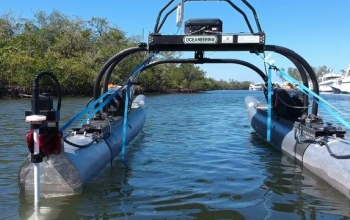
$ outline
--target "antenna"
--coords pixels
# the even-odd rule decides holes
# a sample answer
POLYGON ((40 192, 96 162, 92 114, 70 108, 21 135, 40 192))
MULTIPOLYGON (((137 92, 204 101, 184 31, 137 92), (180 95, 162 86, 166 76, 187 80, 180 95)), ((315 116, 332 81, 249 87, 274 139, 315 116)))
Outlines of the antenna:
POLYGON ((183 20, 184 16, 184 0, 181 0, 180 4, 177 7, 177 13, 176 22, 178 28, 179 26, 179 29, 182 25, 183 20))

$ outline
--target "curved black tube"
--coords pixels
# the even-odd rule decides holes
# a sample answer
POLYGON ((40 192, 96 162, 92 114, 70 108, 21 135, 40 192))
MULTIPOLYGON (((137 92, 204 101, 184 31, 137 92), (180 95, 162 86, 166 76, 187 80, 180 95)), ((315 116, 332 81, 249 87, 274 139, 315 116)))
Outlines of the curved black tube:
MULTIPOLYGON (((307 74, 304 67, 298 62, 293 58, 292 57, 288 57, 288 59, 290 59, 300 72, 300 73, 303 83, 304 86, 309 87, 308 82, 307 74)), ((308 114, 308 110, 309 100, 307 95, 303 94, 303 104, 304 106, 303 110, 303 114, 308 114)))
POLYGON ((124 50, 115 55, 106 62, 99 72, 94 84, 93 97, 96 100, 98 98, 99 94, 99 87, 101 80, 105 73, 108 68, 115 63, 117 63, 127 56, 140 51, 147 51, 147 45, 142 44, 138 47, 132 47, 124 50))
MULTIPOLYGON (((304 85, 308 86, 307 76, 307 72, 314 86, 314 92, 319 95, 319 90, 317 81, 316 76, 313 70, 306 60, 300 56, 300 55, 289 49, 284 47, 273 45, 265 45, 265 51, 272 51, 280 54, 291 60, 295 64, 301 75, 304 85)), ((108 81, 111 74, 114 68, 122 59, 131 54, 141 51, 147 51, 147 47, 143 46, 141 47, 135 47, 124 50, 109 59, 100 71, 94 85, 94 99, 97 99, 99 91, 98 90, 100 82, 107 70, 108 74, 105 78, 104 91, 108 85, 108 81)), ((231 59, 209 59, 205 58, 203 59, 168 59, 154 62, 147 65, 143 70, 156 65, 163 63, 237 63, 251 68, 257 72, 262 78, 266 83, 267 77, 261 70, 247 62, 239 60, 231 59)), ((318 109, 317 101, 313 101, 312 114, 317 115, 318 109)), ((308 102, 304 102, 304 106, 308 104, 308 102)), ((308 98, 304 96, 304 101, 308 98)))
POLYGON ((260 24, 256 11, 252 5, 248 2, 246 0, 242 0, 243 3, 252 11, 257 27, 259 32, 263 32, 261 28, 260 24))
MULTIPOLYGON (((243 16, 246 23, 251 33, 254 33, 250 23, 246 15, 242 10, 229 0, 221 0, 226 2, 243 16)), ((176 6, 170 10, 169 11, 164 17, 159 26, 156 30, 155 33, 159 33, 162 27, 167 19, 168 16, 177 9, 177 6, 176 6)), ((184 0, 184 2, 191 1, 189 0, 184 0)), ((164 10, 168 5, 166 7, 162 9, 162 13, 164 10)))
POLYGON ((201 59, 166 59, 152 62, 145 66, 142 70, 143 71, 149 68, 160 64, 169 63, 193 63, 197 64, 210 63, 230 63, 242 65, 247 67, 253 70, 260 75, 260 77, 265 81, 263 82, 267 82, 268 79, 264 72, 254 65, 248 62, 242 60, 234 59, 214 59, 205 58, 201 59))
POLYGON ((109 66, 105 73, 104 79, 102 92, 103 94, 108 91, 108 86, 110 77, 115 67, 122 59, 119 59, 117 60, 109 66))
POLYGON ((229 4, 241 14, 242 14, 251 33, 255 33, 254 32, 248 19, 246 15, 242 10, 229 0, 222 0, 225 1, 229 4))
MULTIPOLYGON (((119 59, 115 61, 109 66, 105 73, 105 75, 103 85, 102 92, 103 94, 107 92, 108 91, 108 87, 110 76, 112 73, 115 67, 123 58, 119 59)), ((116 109, 116 104, 112 98, 111 103, 116 109)), ((107 109, 107 106, 106 105, 103 109, 106 113, 107 109)), ((119 97, 119 95, 116 96, 119 97)))
MULTIPOLYGON (((115 62, 110 64, 110 65, 106 71, 105 74, 104 80, 102 93, 104 93, 108 91, 108 86, 110 77, 115 67, 121 60, 125 58, 125 57, 120 58, 122 59, 115 60, 115 62)), ((147 48, 143 48, 145 49, 141 51, 137 51, 133 53, 139 52, 146 51, 147 51, 147 48)))
POLYGON ((92 144, 96 141, 92 139, 89 143, 81 145, 68 141, 67 138, 63 138, 64 142, 72 146, 79 148, 86 148, 92 145, 92 144))
POLYGON ((161 16, 165 9, 170 6, 170 4, 175 0, 170 0, 159 12, 157 17, 156 22, 154 29, 154 32, 157 33, 158 26, 161 18, 161 16))
MULTIPOLYGON (((273 45, 265 45, 265 50, 268 51, 273 51, 282 55, 289 59, 292 58, 303 66, 307 73, 308 73, 311 80, 313 84, 313 90, 318 96, 319 94, 319 89, 317 79, 315 74, 313 70, 306 60, 300 56, 300 55, 289 49, 284 47, 273 45)), ((312 114, 317 115, 318 109, 318 105, 316 101, 314 99, 312 109, 312 114)), ((298 69, 301 74, 303 71, 302 69, 298 69)))
POLYGON ((156 30, 155 33, 159 33, 162 27, 167 19, 167 17, 177 9, 177 6, 176 6, 173 8, 167 13, 165 15, 159 26, 156 30))
POLYGON ((46 75, 52 78, 56 84, 58 92, 58 98, 57 107, 57 111, 59 111, 61 107, 61 91, 59 82, 56 76, 51 72, 44 71, 37 74, 35 77, 33 85, 32 94, 33 108, 32 110, 34 115, 40 113, 39 104, 39 82, 40 78, 46 75))

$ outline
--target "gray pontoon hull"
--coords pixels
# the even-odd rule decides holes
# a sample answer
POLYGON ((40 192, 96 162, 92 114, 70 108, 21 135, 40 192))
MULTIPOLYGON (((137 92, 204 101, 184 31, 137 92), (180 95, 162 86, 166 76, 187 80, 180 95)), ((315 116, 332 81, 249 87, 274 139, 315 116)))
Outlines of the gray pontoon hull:
MULTIPOLYGON (((41 192, 42 196, 60 196, 78 194, 82 192, 84 186, 104 168, 113 159, 120 154, 122 149, 123 129, 123 117, 116 117, 111 123, 112 131, 109 137, 96 142, 85 148, 80 148, 64 143, 64 152, 57 155, 54 154, 44 158, 44 161, 40 164, 41 174, 40 178, 41 192)), ((134 107, 129 115, 127 128, 126 143, 131 142, 139 133, 142 129, 144 125, 146 117, 146 110, 144 106, 134 107)), ((34 172, 33 165, 30 161, 30 156, 28 156, 19 169, 18 178, 18 182, 19 188, 27 193, 33 193, 34 189, 34 172)), ((77 135, 68 138, 69 142, 83 144, 92 141, 91 136, 77 135)), ((133 102, 133 106, 137 106, 140 102, 144 104, 146 96, 138 95, 133 102)))
MULTIPOLYGON (((284 120, 273 117, 271 121, 271 144, 312 172, 328 183, 347 197, 350 198, 350 159, 336 159, 330 155, 325 146, 322 146, 316 143, 310 143, 298 144, 295 138, 293 124, 289 123, 284 120)), ((248 118, 254 130, 266 140, 267 134, 267 105, 261 104, 253 97, 248 96, 245 100, 247 110, 248 118)), ((350 144, 344 140, 337 138, 329 138, 328 145, 335 154, 346 155, 350 154, 350 144)))

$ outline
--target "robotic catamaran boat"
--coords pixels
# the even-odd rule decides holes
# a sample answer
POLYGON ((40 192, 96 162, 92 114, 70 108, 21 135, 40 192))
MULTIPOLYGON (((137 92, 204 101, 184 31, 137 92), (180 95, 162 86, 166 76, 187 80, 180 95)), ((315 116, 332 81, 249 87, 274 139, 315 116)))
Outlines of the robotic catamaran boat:
MULTIPOLYGON (((63 132, 71 125, 71 121, 62 127, 58 127, 60 107, 60 99, 56 110, 53 110, 51 97, 39 97, 38 90, 38 78, 34 84, 32 106, 31 111, 26 112, 26 121, 31 124, 31 128, 28 132, 27 139, 30 155, 24 162, 19 171, 18 180, 20 188, 24 191, 63 195, 81 193, 83 188, 88 182, 92 178, 105 167, 108 162, 122 152, 123 157, 126 144, 132 140, 141 130, 145 121, 145 98, 142 94, 134 99, 130 99, 131 88, 134 81, 140 72, 153 66, 165 63, 192 63, 196 64, 211 63, 228 63, 246 66, 260 75, 266 86, 264 91, 267 103, 259 103, 254 97, 247 97, 245 101, 249 120, 256 132, 273 145, 327 182, 346 196, 350 198, 350 163, 349 156, 344 154, 350 153, 350 146, 345 140, 345 130, 334 127, 330 124, 324 125, 323 119, 318 116, 319 103, 326 107, 327 102, 318 96, 319 92, 317 80, 314 72, 308 62, 295 52, 285 47, 265 44, 265 34, 262 30, 255 9, 245 0, 241 0, 246 10, 253 14, 256 26, 255 31, 243 10, 229 0, 220 1, 227 3, 242 16, 250 32, 237 34, 225 33, 220 19, 191 19, 185 22, 185 33, 181 35, 162 35, 160 31, 165 21, 170 14, 177 10, 177 19, 178 25, 182 24, 184 4, 190 0, 183 0, 172 8, 161 20, 162 14, 175 0, 171 0, 159 12, 154 30, 149 36, 148 43, 142 43, 137 47, 133 47, 120 52, 107 61, 97 76, 94 88, 93 102, 77 116, 73 120, 91 111, 80 127, 73 129, 68 137, 63 137, 63 132), (295 80, 264 59, 265 63, 270 67, 267 74, 251 63, 237 59, 211 59, 204 56, 204 51, 245 51, 257 55, 268 51, 277 53, 292 61, 301 74, 302 84, 295 80), (132 54, 145 51, 149 52, 149 58, 134 70, 120 88, 108 89, 108 84, 111 73, 121 60, 132 54), (152 61, 153 56, 162 51, 194 51, 194 59, 167 59, 152 61), (274 88, 271 82, 271 70, 276 71, 292 83, 298 84, 297 89, 274 88), (308 89, 308 78, 313 84, 313 91, 308 89), (310 96, 313 97, 312 106, 309 110, 310 96), (100 95, 100 84, 103 78, 103 88, 100 95)), ((44 73, 40 75, 49 75, 54 79, 53 73, 44 73)), ((344 120, 340 120, 344 125, 349 126, 344 120)))

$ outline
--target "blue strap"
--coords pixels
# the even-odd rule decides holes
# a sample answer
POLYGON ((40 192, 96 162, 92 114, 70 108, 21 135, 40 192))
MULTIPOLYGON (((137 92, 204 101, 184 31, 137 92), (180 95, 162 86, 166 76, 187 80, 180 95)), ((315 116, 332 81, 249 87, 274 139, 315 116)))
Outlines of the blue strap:
POLYGON ((267 141, 271 141, 271 122, 272 104, 272 79, 271 81, 272 76, 271 72, 271 68, 269 68, 268 71, 268 95, 267 93, 268 103, 267 120, 267 141))
POLYGON ((308 95, 310 94, 314 97, 315 97, 324 103, 337 111, 342 114, 343 114, 342 112, 334 107, 328 102, 324 99, 308 88, 301 83, 297 80, 290 76, 286 73, 278 69, 277 73, 279 74, 288 81, 294 84, 297 84, 300 91, 301 90, 304 94, 308 95))
POLYGON ((132 83, 128 82, 127 87, 125 102, 124 111, 123 129, 122 149, 122 161, 125 166, 128 167, 128 166, 125 161, 125 157, 126 141, 127 124, 128 110, 129 97, 131 84, 132 83))
POLYGON ((125 82, 124 80, 124 85, 128 83, 131 80, 136 78, 142 70, 154 57, 155 56, 159 53, 157 52, 152 53, 146 60, 145 60, 130 73, 127 78, 125 82))
POLYGON ((70 126, 76 121, 84 115, 90 110, 104 98, 106 97, 106 95, 112 91, 112 89, 108 91, 100 97, 87 107, 80 112, 64 125, 60 128, 60 131, 64 131, 66 129, 70 126))
POLYGON ((125 88, 125 86, 122 87, 118 89, 114 91, 116 92, 113 93, 105 100, 96 108, 87 116, 85 118, 81 123, 82 124, 86 123, 86 121, 90 119, 105 106, 114 98, 119 94, 119 92, 125 88))
POLYGON ((268 61, 269 56, 265 58, 260 55, 257 52, 257 55, 261 57, 264 61, 264 62, 268 64, 270 68, 275 68, 277 71, 277 73, 291 83, 296 84, 298 85, 298 89, 305 94, 309 96, 310 94, 317 99, 313 99, 318 103, 318 105, 326 111, 334 118, 344 125, 345 127, 350 128, 350 124, 345 121, 345 120, 335 113, 330 110, 332 109, 327 108, 327 105, 343 115, 347 116, 324 99, 295 79, 288 74, 275 67, 273 63, 275 61, 268 61), (319 100, 326 104, 326 106, 318 101, 319 100))
POLYGON ((341 123, 348 128, 350 128, 349 122, 348 124, 345 120, 335 113, 330 109, 322 103, 318 102, 320 101, 315 100, 321 108, 322 108, 327 112, 334 118, 340 122, 341 123))
MULTIPOLYGON (((60 131, 63 131, 69 127, 80 118, 88 112, 93 108, 103 99, 115 89, 112 88, 105 93, 91 104, 80 112, 64 125, 60 128, 60 131)), ((156 53, 153 53, 133 71, 129 74, 129 79, 133 76, 137 76, 141 71, 144 67, 144 66, 148 64, 158 52, 154 52, 156 53)), ((110 101, 118 94, 121 89, 120 89, 114 92, 107 100, 106 100, 93 111, 94 113, 89 114, 84 120, 83 123, 84 123, 100 110, 110 101)), ((123 86, 122 89, 124 88, 123 86)))
POLYGON ((327 108, 327 105, 341 113, 339 110, 334 107, 328 102, 311 90, 305 86, 297 80, 290 76, 286 73, 280 70, 276 71, 284 78, 290 82, 298 85, 299 90, 301 90, 304 94, 308 95, 310 94, 315 97, 318 99, 316 99, 314 99, 319 105, 321 107, 330 114, 330 115, 341 123, 348 128, 350 128, 350 124, 345 121, 345 120, 335 113, 330 110, 332 109, 327 108), (326 104, 326 105, 325 105, 316 100, 319 100, 326 104))

